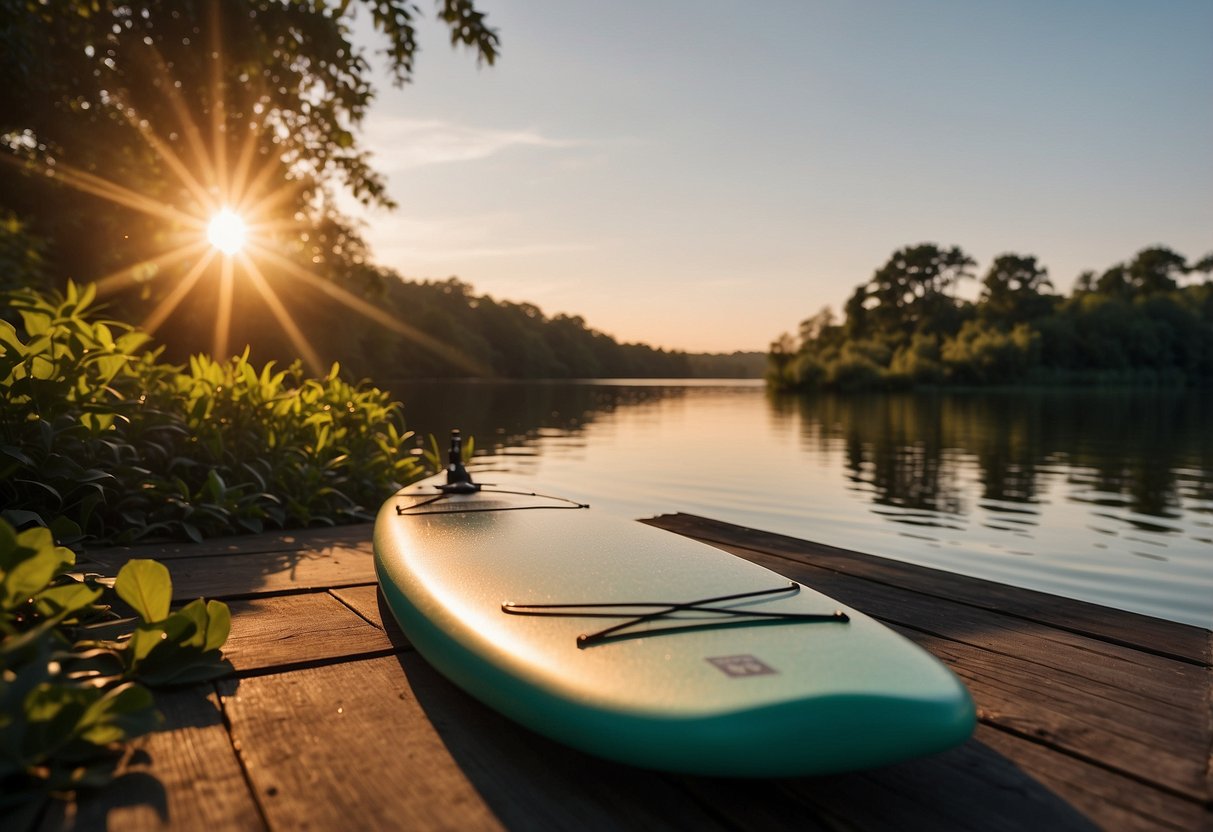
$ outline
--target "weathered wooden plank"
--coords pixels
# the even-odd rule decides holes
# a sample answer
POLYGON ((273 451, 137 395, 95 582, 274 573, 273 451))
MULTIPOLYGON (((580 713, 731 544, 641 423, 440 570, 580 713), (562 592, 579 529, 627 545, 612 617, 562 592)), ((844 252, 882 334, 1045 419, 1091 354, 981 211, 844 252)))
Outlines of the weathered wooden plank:
POLYGON ((85 553, 88 557, 102 563, 121 565, 131 558, 150 557, 160 560, 169 560, 181 557, 197 557, 215 555, 297 551, 305 549, 318 550, 334 547, 361 547, 369 551, 373 528, 371 524, 356 524, 347 526, 289 530, 277 530, 260 533, 211 538, 198 543, 190 542, 168 542, 89 548, 85 553))
POLYGON ((238 762, 211 685, 157 695, 156 701, 166 717, 165 729, 133 742, 134 753, 123 766, 123 776, 105 789, 81 795, 75 802, 56 805, 43 821, 42 830, 260 830, 266 828, 238 762))
POLYGON ((395 620, 386 604, 377 584, 334 589, 330 592, 341 601, 377 628, 384 630, 394 643, 400 645, 407 644, 407 638, 395 620))
POLYGON ((712 818, 680 789, 652 774, 590 758, 529 733, 475 702, 438 675, 414 652, 394 656, 228 682, 223 701, 241 754, 271 827, 445 829, 610 829, 719 828, 712 818))
POLYGON ((885 768, 833 776, 783 780, 719 781, 686 777, 683 784, 721 816, 749 832, 772 832, 802 827, 805 817, 816 817, 832 828, 857 832, 963 830, 978 832, 1049 830, 1195 831, 1208 829, 1209 813, 1199 804, 1164 793, 1131 779, 980 724, 973 740, 951 751, 885 768))
POLYGON ((1045 671, 1029 662, 910 631, 902 631, 946 662, 965 682, 977 700, 981 721, 1059 749, 1091 759, 1148 783, 1179 792, 1198 802, 1205 798, 1205 754, 1210 734, 1188 721, 1160 718, 1155 712, 1126 705, 1114 689, 1093 684, 1075 675, 1053 670, 1045 671))
POLYGON ((941 754, 875 770, 814 778, 718 783, 687 778, 687 787, 747 832, 770 832, 798 828, 798 819, 806 816, 828 818, 832 828, 870 832, 933 832, 937 830, 971 830, 983 832, 1016 832, 1030 828, 1062 832, 1089 832, 1098 828, 1094 820, 1054 793, 1048 785, 1024 773, 1013 762, 974 739, 963 746, 941 754))
POLYGON ((687 514, 673 514, 642 520, 649 524, 701 540, 755 549, 773 555, 811 562, 825 568, 1017 616, 1208 666, 1211 658, 1208 630, 1039 592, 958 575, 767 532, 760 531, 687 514))
POLYGON ((1066 632, 1056 632, 1043 625, 810 565, 806 561, 773 556, 748 548, 725 544, 725 548, 880 617, 913 629, 907 632, 950 663, 969 685, 985 720, 1073 755, 1088 757, 1112 769, 1134 775, 1195 800, 1207 800, 1210 739, 1208 669, 1066 632))
POLYGON ((232 629, 223 651, 239 674, 391 653, 398 649, 380 627, 373 626, 326 591, 304 594, 231 601, 232 629))
POLYGON ((1188 832, 1213 830, 1213 817, 1208 806, 1167 794, 1115 773, 1059 753, 1046 746, 1026 741, 989 726, 979 724, 975 736, 980 742, 1014 762, 1021 771, 1047 785, 1050 790, 1095 821, 1101 828, 1111 830, 1181 830, 1188 832))
POLYGON ((175 600, 190 600, 197 597, 225 599, 291 592, 301 592, 375 582, 372 554, 369 549, 335 546, 324 550, 303 549, 289 552, 268 552, 212 555, 197 557, 179 557, 167 562, 173 582, 173 596, 175 600))
POLYGON ((800 819, 807 816, 829 819, 832 829, 913 831, 968 830, 987 832, 1022 830, 1201 830, 1209 815, 1198 804, 1166 794, 1125 777, 982 725, 971 742, 948 752, 880 769, 819 778, 720 782, 687 777, 686 787, 738 826, 752 832, 763 832, 799 828, 800 819))

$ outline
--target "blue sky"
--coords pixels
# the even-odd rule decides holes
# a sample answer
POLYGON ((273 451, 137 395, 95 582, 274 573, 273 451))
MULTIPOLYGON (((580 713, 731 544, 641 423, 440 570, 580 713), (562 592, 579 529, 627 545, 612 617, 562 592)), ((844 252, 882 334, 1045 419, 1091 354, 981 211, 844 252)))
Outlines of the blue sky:
POLYGON ((398 91, 384 79, 364 135, 401 208, 369 215, 368 236, 380 261, 415 279, 457 276, 493 297, 537 303, 546 313, 573 313, 620 339, 695 351, 759 349, 827 304, 835 308, 898 247, 925 241, 964 247, 983 270, 995 256, 1008 251, 1036 255, 1066 292, 1081 269, 1102 269, 1158 242, 1195 259, 1213 248, 1213 2, 795 2, 479 1, 502 38, 502 53, 495 67, 478 67, 470 53, 450 50, 439 23, 423 21, 415 82, 398 91))

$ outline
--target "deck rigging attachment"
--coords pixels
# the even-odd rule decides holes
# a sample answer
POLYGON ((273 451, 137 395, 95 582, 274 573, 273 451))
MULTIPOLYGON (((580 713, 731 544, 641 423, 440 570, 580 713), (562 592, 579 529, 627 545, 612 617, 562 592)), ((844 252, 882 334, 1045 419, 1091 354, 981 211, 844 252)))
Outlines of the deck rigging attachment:
POLYGON ((467 494, 474 493, 480 490, 481 486, 473 481, 462 460, 462 438, 459 429, 452 429, 451 437, 447 468, 446 467, 447 480, 445 484, 437 487, 443 492, 449 494, 467 494))

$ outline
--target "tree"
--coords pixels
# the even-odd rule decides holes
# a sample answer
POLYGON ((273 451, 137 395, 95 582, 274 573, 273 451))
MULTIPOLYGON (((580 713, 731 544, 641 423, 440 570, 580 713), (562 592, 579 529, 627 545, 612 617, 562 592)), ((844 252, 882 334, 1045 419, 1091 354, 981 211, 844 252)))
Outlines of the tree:
POLYGON ((797 355, 796 342, 790 333, 784 332, 769 345, 767 376, 777 383, 791 381, 788 377, 788 369, 797 355))
POLYGON ((1211 252, 1195 262, 1190 267, 1190 272, 1198 272, 1204 274, 1207 281, 1212 273, 1213 275, 1213 252, 1211 252))
POLYGON ((1042 290, 1052 288, 1047 269, 1039 265, 1035 257, 1010 254, 1004 254, 996 257, 982 281, 983 288, 980 300, 984 317, 998 320, 1002 324, 1009 326, 1046 314, 1051 306, 1049 300, 1042 294, 1042 290))
POLYGON ((1184 257, 1165 247, 1157 246, 1141 250, 1127 266, 1128 283, 1136 294, 1148 295, 1175 290, 1178 286, 1178 278, 1187 272, 1188 268, 1184 257))
POLYGON ((1102 273, 1095 284, 1096 291, 1100 294, 1111 297, 1122 298, 1127 298, 1131 296, 1132 290, 1125 264, 1118 264, 1109 268, 1102 273))
POLYGON ((844 305, 845 321, 844 326, 848 337, 856 339, 865 337, 868 333, 870 326, 870 293, 866 284, 859 284, 844 305))
POLYGON ((1139 251, 1129 263, 1122 263, 1112 266, 1102 274, 1096 284, 1097 289, 1101 294, 1128 299, 1148 296, 1177 289, 1179 277, 1189 272, 1185 258, 1166 247, 1154 246, 1139 251))
POLYGON ((833 311, 828 305, 823 307, 815 315, 802 321, 799 327, 799 332, 801 343, 816 341, 836 328, 836 319, 833 311))
POLYGON ((899 328, 906 332, 934 329, 956 307, 948 292, 962 279, 972 277, 970 269, 976 263, 958 247, 944 249, 934 244, 925 243, 900 249, 875 273, 869 285, 869 293, 877 301, 873 311, 887 328, 899 328))
MULTIPOLYGON (((343 191, 365 204, 392 204, 356 133, 375 95, 367 54, 353 41, 352 16, 368 13, 384 45, 388 68, 396 84, 408 82, 414 66, 416 5, 398 0, 129 0, 0 0, 0 162, 0 215, 10 210, 36 239, 46 240, 46 260, 61 279, 92 280, 119 271, 124 282, 142 283, 152 299, 168 295, 175 283, 151 278, 185 274, 196 260, 181 253, 200 241, 209 214, 225 204, 248 212, 276 258, 262 266, 268 271, 301 266, 336 282, 363 288, 380 280, 356 226, 336 203, 343 191)), ((452 44, 463 44, 490 65, 497 55, 498 39, 470 0, 438 0, 437 14, 450 28, 452 44)))

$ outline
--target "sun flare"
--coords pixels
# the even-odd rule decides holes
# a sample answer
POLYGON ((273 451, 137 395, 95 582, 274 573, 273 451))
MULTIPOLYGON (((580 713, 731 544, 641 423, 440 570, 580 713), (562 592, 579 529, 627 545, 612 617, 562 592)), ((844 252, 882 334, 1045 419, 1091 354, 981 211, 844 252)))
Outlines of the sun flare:
MULTIPOLYGON (((308 218, 299 212, 292 219, 287 208, 302 193, 300 182, 271 154, 259 165, 260 148, 275 125, 262 119, 237 123, 243 136, 233 143, 222 82, 222 26, 218 24, 219 5, 215 3, 211 39, 210 130, 195 121, 170 64, 153 48, 140 54, 166 83, 156 84, 177 121, 165 124, 180 141, 170 141, 134 106, 115 98, 116 112, 125 118, 191 199, 180 207, 59 159, 41 161, 45 174, 66 186, 165 221, 167 247, 95 279, 99 297, 135 289, 147 291, 144 284, 168 275, 176 276, 176 284, 163 289, 139 327, 152 335, 199 292, 214 292, 215 303, 212 355, 228 356, 238 284, 252 287, 297 352, 314 374, 322 375, 327 366, 293 317, 274 285, 285 278, 322 294, 329 300, 480 375, 488 371, 479 362, 340 286, 337 281, 306 268, 276 245, 285 237, 307 242, 308 218)), ((0 164, 24 165, 23 157, 0 152, 0 164)))
POLYGON ((229 209, 225 208, 218 213, 211 219, 207 229, 207 238, 212 246, 225 254, 230 256, 239 253, 244 246, 247 232, 246 224, 241 217, 229 209))

